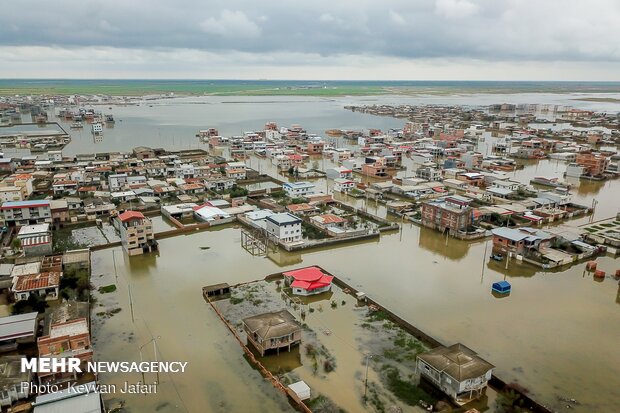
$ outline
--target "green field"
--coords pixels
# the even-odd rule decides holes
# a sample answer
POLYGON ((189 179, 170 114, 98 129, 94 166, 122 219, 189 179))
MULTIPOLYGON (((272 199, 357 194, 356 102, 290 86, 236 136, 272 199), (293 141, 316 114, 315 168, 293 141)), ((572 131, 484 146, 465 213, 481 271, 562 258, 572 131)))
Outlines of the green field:
POLYGON ((117 84, 111 84, 107 82, 99 84, 95 83, 82 84, 81 82, 70 84, 41 83, 37 85, 27 84, 13 84, 7 85, 0 81, 0 96, 27 95, 99 95, 122 96, 138 96, 175 93, 177 95, 255 96, 333 96, 356 95, 374 95, 392 93, 382 87, 374 86, 352 86, 348 85, 319 87, 259 85, 245 84, 216 84, 189 82, 139 82, 121 81, 117 84))
MULTIPOLYGON (((572 93, 576 92, 601 93, 620 93, 620 82, 540 82, 460 81, 308 81, 260 80, 80 80, 60 79, 56 80, 16 79, 0 79, 0 96, 23 95, 89 95, 136 96, 170 94, 181 95, 252 96, 339 96, 351 95, 358 96, 387 95, 418 95, 422 94, 441 95, 491 93, 572 93)), ((615 98, 604 97, 584 98, 610 101, 615 98)))

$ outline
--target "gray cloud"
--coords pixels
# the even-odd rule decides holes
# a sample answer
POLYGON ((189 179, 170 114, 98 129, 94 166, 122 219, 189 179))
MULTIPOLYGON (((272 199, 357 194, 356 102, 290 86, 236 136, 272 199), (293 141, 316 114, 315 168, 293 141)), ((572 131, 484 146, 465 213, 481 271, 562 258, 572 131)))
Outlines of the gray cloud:
POLYGON ((616 0, 505 0, 397 0, 379 1, 363 0, 263 1, 245 0, 231 1, 149 0, 99 0, 95 1, 59 0, 52 2, 22 0, 17 7, 5 7, 0 15, 0 46, 14 54, 14 48, 53 47, 59 50, 76 50, 82 48, 129 50, 144 56, 163 50, 191 50, 204 54, 249 54, 255 62, 280 60, 281 65, 295 65, 286 55, 313 57, 319 61, 346 56, 361 56, 382 59, 474 59, 492 63, 497 61, 574 62, 620 63, 620 3, 616 0))

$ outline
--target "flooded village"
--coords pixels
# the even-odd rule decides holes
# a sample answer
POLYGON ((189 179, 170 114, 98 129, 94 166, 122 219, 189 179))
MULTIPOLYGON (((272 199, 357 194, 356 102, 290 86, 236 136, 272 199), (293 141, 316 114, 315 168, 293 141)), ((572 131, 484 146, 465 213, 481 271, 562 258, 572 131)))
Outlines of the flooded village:
POLYGON ((491 104, 383 103, 313 101, 306 127, 302 113, 311 103, 283 100, 236 121, 223 121, 261 103, 203 104, 174 97, 44 96, 0 99, 0 214, 2 222, 1 364, 3 368, 0 406, 8 411, 66 410, 77 398, 61 392, 55 396, 20 391, 20 383, 119 385, 125 382, 156 385, 156 394, 81 394, 77 397, 96 411, 133 412, 273 411, 350 412, 518 412, 613 411, 620 402, 616 386, 620 292, 620 212, 618 208, 620 111, 579 109, 568 104, 508 103, 491 104), (188 373, 70 375, 62 373, 25 375, 17 370, 21 357, 78 357, 82 360, 188 361, 188 373), (163 123, 185 123, 169 135, 153 120, 161 117, 163 123), (210 110, 229 110, 220 115, 205 124, 203 115, 210 110))

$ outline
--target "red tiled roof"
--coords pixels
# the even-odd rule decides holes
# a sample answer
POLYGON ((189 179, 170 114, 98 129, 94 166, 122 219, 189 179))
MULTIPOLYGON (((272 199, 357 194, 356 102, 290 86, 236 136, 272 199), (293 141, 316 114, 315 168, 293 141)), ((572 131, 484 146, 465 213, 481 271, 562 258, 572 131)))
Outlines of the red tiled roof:
POLYGON ((315 207, 307 203, 303 203, 299 204, 292 204, 287 206, 287 207, 291 212, 295 212, 313 210, 315 209, 315 207))
POLYGON ((141 212, 128 210, 119 215, 119 219, 123 222, 125 222, 136 219, 143 219, 145 218, 143 214, 141 212))
POLYGON ((318 216, 320 217, 323 224, 334 223, 341 223, 346 221, 342 218, 333 214, 325 214, 318 216))
POLYGON ((15 292, 36 290, 46 288, 55 287, 59 285, 61 274, 60 272, 44 272, 39 274, 34 274, 19 276, 17 280, 16 285, 14 289, 15 292))
POLYGON ((284 276, 293 278, 294 280, 291 284, 292 287, 300 288, 308 290, 312 290, 324 287, 330 285, 333 279, 333 276, 324 274, 318 267, 309 267, 283 273, 284 276))

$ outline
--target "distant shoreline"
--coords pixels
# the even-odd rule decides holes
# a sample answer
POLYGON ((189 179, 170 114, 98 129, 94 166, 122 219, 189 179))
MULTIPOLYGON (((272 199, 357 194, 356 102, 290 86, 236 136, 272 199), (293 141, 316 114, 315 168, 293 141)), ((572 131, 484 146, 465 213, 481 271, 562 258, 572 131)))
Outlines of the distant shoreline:
MULTIPOLYGON (((433 95, 442 96, 460 94, 500 94, 545 93, 565 94, 574 93, 620 93, 620 82, 549 82, 475 81, 280 81, 256 80, 252 81, 234 80, 82 80, 60 79, 55 80, 33 79, 0 79, 0 96, 33 95, 63 96, 70 95, 99 95, 121 97, 133 97, 165 95, 184 96, 307 96, 324 97, 393 95, 408 96, 433 95)), ((603 97, 583 97, 575 100, 608 99, 603 97)), ((601 102, 616 102, 616 98, 608 98, 614 100, 591 100, 601 102)))
POLYGON ((609 103, 620 103, 620 99, 618 98, 601 98, 593 97, 591 98, 581 98, 573 99, 571 100, 580 101, 592 102, 609 103))

